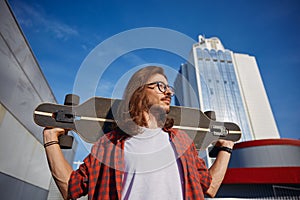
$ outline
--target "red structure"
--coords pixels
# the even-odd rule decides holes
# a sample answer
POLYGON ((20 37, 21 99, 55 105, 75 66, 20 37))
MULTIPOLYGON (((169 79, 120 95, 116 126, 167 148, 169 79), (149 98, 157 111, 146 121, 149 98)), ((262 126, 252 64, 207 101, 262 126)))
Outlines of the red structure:
POLYGON ((300 140, 286 139, 267 139, 263 140, 259 140, 242 142, 235 145, 231 160, 221 188, 217 197, 253 198, 259 198, 294 199, 300 199, 300 140))

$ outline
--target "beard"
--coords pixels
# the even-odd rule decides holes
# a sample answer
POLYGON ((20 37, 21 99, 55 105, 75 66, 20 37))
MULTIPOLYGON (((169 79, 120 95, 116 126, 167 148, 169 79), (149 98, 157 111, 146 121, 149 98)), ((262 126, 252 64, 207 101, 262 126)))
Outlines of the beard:
POLYGON ((167 109, 166 110, 165 106, 164 106, 157 104, 155 104, 150 107, 148 112, 154 117, 155 117, 156 120, 160 126, 163 126, 165 124, 167 117, 167 113, 169 112, 169 108, 167 109))
POLYGON ((160 112, 160 113, 164 112, 164 114, 168 114, 170 110, 170 106, 171 98, 170 96, 166 96, 159 99, 156 98, 154 99, 148 97, 146 103, 147 104, 146 107, 148 111, 153 110, 153 112, 160 112), (168 103, 164 101, 168 101, 170 103, 168 103))

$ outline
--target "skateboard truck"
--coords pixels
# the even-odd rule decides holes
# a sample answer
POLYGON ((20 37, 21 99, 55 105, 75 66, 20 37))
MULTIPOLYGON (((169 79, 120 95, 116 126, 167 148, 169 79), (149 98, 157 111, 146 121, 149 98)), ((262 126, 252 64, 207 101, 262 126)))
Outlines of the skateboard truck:
MULTIPOLYGON (((210 132, 215 136, 222 137, 226 137, 229 133, 229 132, 226 128, 225 126, 219 125, 211 125, 210 128, 210 132)), ((219 147, 213 146, 208 148, 209 154, 210 157, 213 158, 217 157, 218 153, 219 153, 220 149, 219 147)))
MULTIPOLYGON (((224 137, 228 135, 229 133, 229 132, 224 125, 214 125, 216 124, 209 126, 209 132, 215 136, 224 137)), ((216 116, 215 111, 207 111, 203 113, 207 116, 207 117, 213 121, 216 121, 216 116)))
POLYGON ((221 125, 211 125, 210 127, 210 131, 209 129, 210 133, 211 133, 215 136, 224 137, 228 135, 229 133, 227 129, 225 129, 227 128, 221 125))
POLYGON ((74 122, 74 115, 66 112, 62 110, 58 110, 55 114, 55 119, 57 122, 72 123, 74 122))
MULTIPOLYGON (((59 122, 72 123, 74 122, 74 115, 61 110, 58 110, 55 114, 55 120, 59 122)), ((72 148, 73 140, 73 136, 67 135, 68 134, 68 130, 66 130, 66 133, 58 138, 61 149, 70 149, 72 148)), ((67 94, 65 97, 64 105, 72 105, 70 106, 78 105, 79 103, 79 96, 72 94, 67 94)))

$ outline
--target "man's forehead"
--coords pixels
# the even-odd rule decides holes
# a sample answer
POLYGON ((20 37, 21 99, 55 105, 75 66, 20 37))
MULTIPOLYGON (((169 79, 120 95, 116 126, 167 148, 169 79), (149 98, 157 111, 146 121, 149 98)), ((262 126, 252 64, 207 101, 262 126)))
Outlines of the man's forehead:
POLYGON ((161 74, 156 74, 152 76, 151 76, 148 81, 152 81, 150 82, 157 81, 161 81, 165 83, 167 83, 167 80, 165 76, 161 74))

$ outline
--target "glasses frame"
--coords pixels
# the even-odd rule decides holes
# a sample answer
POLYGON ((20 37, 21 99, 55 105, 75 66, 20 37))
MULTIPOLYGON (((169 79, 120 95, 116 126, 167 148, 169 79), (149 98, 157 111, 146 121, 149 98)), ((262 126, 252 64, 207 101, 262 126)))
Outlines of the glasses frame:
MULTIPOLYGON (((175 92, 175 90, 173 86, 167 85, 163 82, 161 81, 155 81, 157 82, 152 82, 145 85, 148 86, 156 84, 156 85, 158 88, 160 92, 164 93, 167 91, 167 87, 171 92, 171 96, 174 96, 175 92)), ((153 87, 149 87, 147 88, 153 89, 156 87, 151 88, 153 87)))

